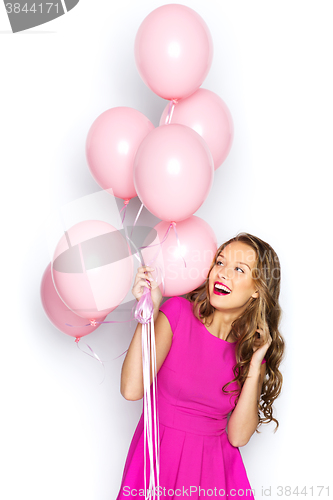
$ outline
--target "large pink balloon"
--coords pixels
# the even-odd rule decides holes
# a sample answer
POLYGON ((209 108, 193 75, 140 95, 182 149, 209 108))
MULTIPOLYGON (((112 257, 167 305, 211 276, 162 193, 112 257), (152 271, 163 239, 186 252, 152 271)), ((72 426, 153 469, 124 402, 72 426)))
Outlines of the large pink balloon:
POLYGON ((133 262, 127 241, 122 234, 109 224, 102 221, 88 220, 79 223, 70 228, 60 240, 56 248, 52 264, 52 271, 54 283, 57 291, 62 299, 69 308, 78 315, 89 320, 103 318, 119 305, 131 287, 133 274, 133 262))
POLYGON ((138 148, 142 141, 150 131, 154 129, 154 125, 143 114, 136 110, 128 107, 116 107, 103 112, 94 122, 89 131, 86 142, 86 154, 88 163, 91 173, 96 181, 103 189, 107 190, 112 189, 113 194, 117 197, 128 200, 136 196, 136 193, 133 181, 133 161, 138 148))
POLYGON ((205 280, 208 274, 209 269, 217 250, 217 243, 215 235, 212 229, 207 222, 196 216, 192 216, 187 219, 177 223, 176 228, 181 247, 180 252, 174 229, 171 229, 165 241, 160 246, 152 246, 162 241, 170 224, 164 221, 156 225, 154 229, 157 233, 157 237, 153 241, 151 246, 141 251, 146 264, 157 269, 161 270, 164 277, 164 283, 165 291, 163 292, 163 287, 159 272, 154 271, 154 277, 157 278, 161 290, 164 296, 182 295, 191 291, 202 284, 205 280), (185 268, 183 257, 186 263, 185 268))
POLYGON ((171 124, 156 128, 144 139, 138 150, 134 163, 134 181, 137 193, 142 202, 149 211, 159 218, 166 221, 179 221, 187 218, 199 209, 206 198, 212 185, 214 173, 214 167, 211 153, 206 143, 197 132, 183 125, 171 124))
MULTIPOLYGON (((174 107, 170 123, 177 123, 185 125, 191 128, 200 134, 207 143, 211 152, 213 157, 215 170, 221 165, 226 158, 231 148, 234 132, 233 121, 229 110, 224 101, 216 94, 209 90, 200 88, 190 96, 178 102, 174 107)), ((160 125, 164 125, 167 117, 169 105, 167 105, 163 113, 160 121, 160 125)))
MULTIPOLYGON (((95 331, 100 325, 100 324, 85 326, 89 323, 86 318, 82 318, 71 311, 64 303, 59 296, 54 286, 52 278, 51 267, 51 262, 47 267, 42 278, 40 291, 42 304, 46 314, 55 327, 66 334, 76 338, 80 338, 95 331)), ((105 317, 100 320, 103 321, 105 317)))
POLYGON ((143 80, 150 89, 158 95, 168 100, 183 98, 188 96, 198 89, 206 77, 211 66, 213 54, 213 45, 211 35, 205 22, 195 11, 185 5, 169 4, 160 7, 151 12, 144 20, 140 26, 135 39, 135 57, 138 70, 143 80))

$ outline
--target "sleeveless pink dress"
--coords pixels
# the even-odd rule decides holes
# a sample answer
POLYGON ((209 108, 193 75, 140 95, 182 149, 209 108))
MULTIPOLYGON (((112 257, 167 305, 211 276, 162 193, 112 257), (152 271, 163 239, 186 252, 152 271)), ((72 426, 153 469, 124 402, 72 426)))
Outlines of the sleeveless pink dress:
MULTIPOLYGON (((230 343, 212 335, 200 321, 194 316, 192 303, 182 297, 172 297, 159 308, 168 318, 173 334, 172 344, 168 354, 157 375, 160 452, 160 499, 190 498, 194 500, 209 496, 220 498, 232 497, 234 499, 254 498, 239 449, 231 445, 226 432, 227 416, 234 408, 236 396, 222 393, 222 387, 234 378, 233 367, 236 363, 235 350, 235 343, 230 343)), ((131 442, 125 465, 120 489, 117 500, 138 496, 144 499, 144 449, 143 418, 142 414, 131 442)), ((232 383, 225 390, 237 389, 237 383, 232 383)), ((147 487, 149 483, 149 471, 147 467, 147 487)))

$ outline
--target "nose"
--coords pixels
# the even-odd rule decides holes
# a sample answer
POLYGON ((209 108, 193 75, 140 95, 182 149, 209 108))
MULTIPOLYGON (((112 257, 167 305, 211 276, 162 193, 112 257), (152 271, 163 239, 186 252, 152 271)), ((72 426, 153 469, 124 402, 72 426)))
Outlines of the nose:
POLYGON ((226 267, 220 267, 218 273, 219 278, 227 280, 231 278, 232 274, 232 270, 225 266, 226 267))

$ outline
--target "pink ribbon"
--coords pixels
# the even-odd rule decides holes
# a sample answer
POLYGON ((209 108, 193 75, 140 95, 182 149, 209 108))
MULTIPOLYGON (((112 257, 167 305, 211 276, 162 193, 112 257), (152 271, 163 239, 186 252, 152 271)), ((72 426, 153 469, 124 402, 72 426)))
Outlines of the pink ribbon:
POLYGON ((75 340, 77 346, 82 352, 99 361, 103 369, 103 378, 100 384, 102 384, 105 378, 105 367, 103 362, 99 357, 88 344, 85 343, 85 345, 89 348, 92 353, 93 354, 90 354, 82 349, 81 348, 79 344, 79 342, 80 338, 78 336, 75 340))
MULTIPOLYGON (((88 347, 92 354, 90 354, 82 349, 79 344, 80 338, 81 337, 77 337, 75 340, 76 343, 78 348, 85 354, 99 361, 103 369, 103 378, 100 384, 102 384, 105 378, 105 367, 104 362, 99 357, 90 346, 86 343, 83 344, 86 345, 88 347)), ((126 352, 128 351, 128 349, 115 358, 112 359, 112 361, 119 358, 121 356, 126 352)))
POLYGON ((155 499, 159 490, 159 471, 160 467, 159 444, 159 430, 157 400, 157 382, 156 351, 153 312, 154 314, 153 304, 150 291, 146 287, 137 305, 135 312, 135 317, 142 325, 142 355, 143 377, 144 393, 143 402, 144 424, 144 479, 145 499, 151 498, 155 499), (146 462, 147 464, 146 449, 148 447, 150 477, 149 482, 148 491, 152 493, 152 497, 147 492, 146 462), (153 393, 151 399, 150 382, 151 375, 153 380, 152 385, 153 393), (154 465, 154 451, 156 460, 154 465), (156 479, 155 476, 155 464, 156 466, 156 479))
MULTIPOLYGON (((83 343, 89 348, 92 354, 90 354, 82 349, 79 344, 81 337, 76 337, 75 340, 76 343, 78 348, 84 353, 95 359, 100 363, 103 368, 103 379, 100 383, 100 384, 104 381, 105 377, 105 368, 104 363, 94 351, 87 343, 83 343)), ((97 321, 93 319, 89 321, 91 322, 82 326, 96 326, 97 324, 108 323, 124 323, 133 321, 136 318, 131 318, 133 319, 122 321, 97 321)), ((111 360, 112 361, 116 359, 117 359, 128 351, 128 349, 116 357, 111 360)), ((67 326, 75 328, 77 326, 66 323, 65 322, 66 326, 67 326)))
MULTIPOLYGON (((152 493, 152 498, 155 499, 159 488, 159 470, 160 466, 159 445, 158 403, 157 396, 157 380, 156 351, 154 325, 154 309, 150 290, 146 287, 137 305, 134 316, 136 320, 142 324, 142 358, 143 374, 144 396, 143 400, 144 420, 144 476, 145 498, 150 498, 150 494, 147 494, 147 488, 146 465, 147 461, 146 452, 146 448, 148 447, 150 477, 149 482, 148 491, 152 493), (151 376, 153 380, 152 385, 153 393, 151 399, 150 382, 151 376), (155 451, 156 477, 155 479, 154 455, 155 451)), ((172 227, 174 230, 179 250, 186 268, 186 262, 181 253, 181 246, 175 222, 171 222, 161 242, 153 245, 149 245, 139 248, 140 251, 145 248, 155 246, 159 247, 157 252, 153 258, 147 265, 151 265, 156 259, 162 245, 166 240, 172 227)))

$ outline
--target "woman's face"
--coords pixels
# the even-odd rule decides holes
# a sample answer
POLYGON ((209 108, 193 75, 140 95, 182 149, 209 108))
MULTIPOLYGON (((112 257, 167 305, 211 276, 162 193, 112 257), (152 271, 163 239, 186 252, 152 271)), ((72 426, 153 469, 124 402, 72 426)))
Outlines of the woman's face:
POLYGON ((226 246, 218 256, 209 276, 209 296, 211 305, 216 309, 224 312, 237 313, 241 314, 246 308, 252 298, 258 298, 258 292, 252 277, 252 269, 256 267, 257 256, 255 250, 245 243, 241 242, 232 242, 226 246))

